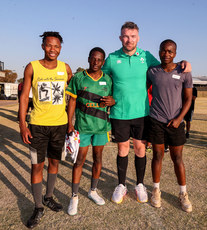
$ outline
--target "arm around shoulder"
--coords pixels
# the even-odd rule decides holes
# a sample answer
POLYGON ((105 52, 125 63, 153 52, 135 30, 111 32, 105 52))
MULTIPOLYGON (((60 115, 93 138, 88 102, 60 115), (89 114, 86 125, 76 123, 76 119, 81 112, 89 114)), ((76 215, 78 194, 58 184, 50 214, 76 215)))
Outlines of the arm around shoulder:
POLYGON ((192 67, 190 63, 184 60, 182 61, 181 62, 181 67, 184 73, 185 72, 191 72, 192 71, 192 67))

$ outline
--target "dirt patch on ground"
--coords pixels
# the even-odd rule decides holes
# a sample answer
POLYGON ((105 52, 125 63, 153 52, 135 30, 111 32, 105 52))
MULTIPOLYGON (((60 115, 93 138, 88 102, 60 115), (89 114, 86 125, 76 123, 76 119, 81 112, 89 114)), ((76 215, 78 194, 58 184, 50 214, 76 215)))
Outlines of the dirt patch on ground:
MULTIPOLYGON (((117 184, 116 165, 116 160, 117 148, 115 143, 108 143, 104 149, 103 166, 102 172, 98 187, 98 192, 102 195, 106 202, 105 206, 98 206, 88 199, 87 195, 90 185, 92 160, 91 155, 91 148, 88 154, 81 181, 79 199, 79 210, 78 215, 71 217, 67 215, 67 209, 71 192, 71 183, 72 163, 69 158, 60 165, 59 173, 54 194, 57 200, 63 204, 64 210, 59 213, 55 213, 45 207, 45 214, 40 224, 36 229, 141 229, 207 229, 207 206, 206 202, 207 198, 206 185, 207 172, 206 168, 207 162, 207 98, 198 98, 196 101, 196 108, 192 124, 191 135, 184 148, 184 161, 186 169, 187 179, 187 187, 190 199, 193 205, 193 212, 189 214, 182 211, 178 200, 179 188, 177 184, 173 169, 173 165, 168 152, 165 155, 161 180, 162 206, 159 210, 154 208, 149 203, 143 204, 139 204, 136 200, 134 192, 134 188, 136 181, 134 165, 134 155, 132 147, 129 156, 129 165, 127 175, 127 183, 128 193, 123 202, 119 205, 114 204, 110 200, 114 188, 117 184)), ((33 210, 33 199, 31 194, 30 181, 30 157, 28 151, 28 146, 24 145, 21 140, 17 120, 17 101, 12 104, 0 104, 0 194, 0 229, 26 229, 25 225, 33 210)), ((147 165, 145 182, 150 198, 152 190, 152 181, 150 167, 152 156, 151 153, 147 155, 147 165)), ((43 188, 45 189, 47 165, 45 166, 43 188)))

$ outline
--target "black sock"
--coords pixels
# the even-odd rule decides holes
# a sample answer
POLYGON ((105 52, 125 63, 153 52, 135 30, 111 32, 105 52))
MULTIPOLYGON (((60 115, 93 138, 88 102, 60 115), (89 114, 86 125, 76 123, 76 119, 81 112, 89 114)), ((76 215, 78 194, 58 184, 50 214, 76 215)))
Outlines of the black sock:
POLYGON ((99 179, 91 178, 91 190, 95 191, 94 190, 98 187, 97 186, 99 179))
POLYGON ((72 183, 72 196, 77 196, 79 188, 79 184, 81 183, 72 183))
POLYGON ((47 183, 46 193, 45 197, 47 197, 45 198, 52 197, 54 189, 55 183, 57 176, 57 174, 49 174, 48 172, 47 183))
POLYGON ((124 157, 119 157, 121 156, 117 155, 117 164, 118 176, 119 184, 123 184, 125 187, 126 175, 128 163, 128 155, 124 157))
POLYGON ((140 183, 144 184, 143 183, 145 173, 146 165, 146 154, 143 158, 142 156, 141 158, 135 155, 135 165, 137 180, 137 186, 140 183))
POLYGON ((32 192, 35 204, 36 209, 37 208, 41 208, 43 207, 42 200, 42 182, 34 184, 31 184, 32 192))

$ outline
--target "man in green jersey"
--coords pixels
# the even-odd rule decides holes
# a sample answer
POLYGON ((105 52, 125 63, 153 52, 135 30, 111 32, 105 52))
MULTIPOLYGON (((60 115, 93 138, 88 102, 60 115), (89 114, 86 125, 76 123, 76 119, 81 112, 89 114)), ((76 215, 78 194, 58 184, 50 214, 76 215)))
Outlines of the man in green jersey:
POLYGON ((110 77, 102 72, 101 69, 105 61, 105 51, 98 47, 95 47, 90 51, 88 60, 89 64, 89 69, 76 74, 72 79, 66 91, 66 93, 70 95, 68 110, 68 133, 78 130, 80 134, 80 146, 76 162, 73 167, 72 184, 72 195, 68 209, 68 215, 77 215, 78 199, 78 192, 80 180, 82 172, 82 168, 85 161, 89 145, 92 144, 93 148, 93 158, 94 160, 92 170, 91 187, 87 196, 99 205, 104 205, 105 201, 98 195, 96 190, 102 166, 102 154, 104 146, 108 141, 108 132, 111 128, 106 107, 116 104, 112 96, 112 81, 110 77), (72 123, 72 118, 75 110, 76 117, 75 128, 72 123))
POLYGON ((137 179, 135 190, 138 202, 143 203, 148 201, 148 197, 146 189, 143 182, 146 164, 145 146, 146 134, 146 122, 149 111, 149 106, 146 83, 146 73, 149 67, 158 65, 159 61, 149 52, 136 47, 139 40, 139 28, 134 22, 126 22, 121 29, 120 39, 122 43, 122 48, 110 54, 106 60, 102 70, 111 76, 113 81, 113 97, 115 100, 116 104, 111 108, 110 115, 112 127, 112 137, 118 144, 117 164, 119 185, 116 187, 112 196, 112 201, 116 203, 121 203, 124 196, 127 192, 125 181, 126 181, 126 174, 128 163, 128 156, 130 145, 129 139, 132 137, 133 141, 135 156, 135 164, 137 179))

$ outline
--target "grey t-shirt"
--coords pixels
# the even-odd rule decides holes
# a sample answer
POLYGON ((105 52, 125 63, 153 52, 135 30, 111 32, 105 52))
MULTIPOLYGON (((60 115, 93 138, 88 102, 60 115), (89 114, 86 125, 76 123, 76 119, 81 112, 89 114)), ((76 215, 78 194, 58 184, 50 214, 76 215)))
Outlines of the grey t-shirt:
POLYGON ((147 74, 147 79, 148 83, 152 84, 152 99, 150 111, 150 116, 155 119, 161 122, 166 123, 175 118, 180 114, 182 107, 182 93, 184 88, 192 88, 193 86, 191 73, 182 73, 181 65, 177 65, 177 67, 171 72, 165 72, 161 66, 162 65, 157 65, 159 66, 149 67, 147 74))

